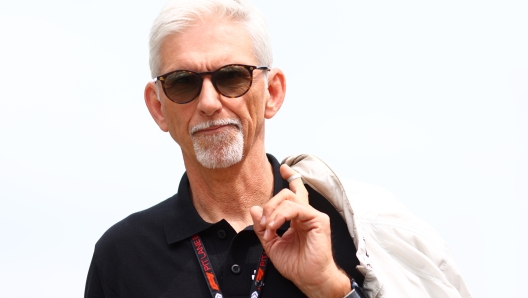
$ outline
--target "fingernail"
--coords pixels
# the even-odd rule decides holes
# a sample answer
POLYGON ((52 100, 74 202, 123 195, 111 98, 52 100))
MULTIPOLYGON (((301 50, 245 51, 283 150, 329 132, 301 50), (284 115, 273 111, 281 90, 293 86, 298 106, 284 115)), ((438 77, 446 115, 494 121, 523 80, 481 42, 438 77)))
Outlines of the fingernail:
POLYGON ((270 230, 266 229, 263 237, 266 241, 267 240, 269 235, 269 231, 270 230))
POLYGON ((265 225, 266 221, 266 216, 263 215, 260 222, 260 225, 265 225))

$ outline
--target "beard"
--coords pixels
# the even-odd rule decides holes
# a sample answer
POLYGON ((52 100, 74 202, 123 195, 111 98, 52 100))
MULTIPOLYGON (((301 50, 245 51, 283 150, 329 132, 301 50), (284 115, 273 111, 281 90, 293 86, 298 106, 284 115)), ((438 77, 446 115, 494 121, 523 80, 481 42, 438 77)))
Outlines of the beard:
POLYGON ((227 168, 241 161, 243 156, 243 148, 244 142, 243 138, 242 125, 239 119, 223 119, 210 121, 193 126, 189 131, 197 159, 200 164, 209 169, 227 168), (207 135, 195 134, 200 130, 219 125, 230 125, 230 129, 225 129, 218 133, 207 135))

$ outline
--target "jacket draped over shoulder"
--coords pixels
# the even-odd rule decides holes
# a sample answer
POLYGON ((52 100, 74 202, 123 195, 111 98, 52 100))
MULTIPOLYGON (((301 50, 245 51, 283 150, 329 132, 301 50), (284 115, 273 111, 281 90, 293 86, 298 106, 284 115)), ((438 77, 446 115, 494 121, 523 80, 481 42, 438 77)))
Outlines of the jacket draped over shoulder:
POLYGON ((348 229, 357 248, 356 254, 360 264, 357 269, 365 276, 364 287, 365 294, 371 298, 394 297, 436 297, 469 298, 471 295, 447 246, 438 234, 426 223, 412 214, 387 191, 382 188, 338 177, 323 161, 312 155, 299 155, 286 158, 283 162, 289 165, 303 176, 303 181, 330 201, 347 223, 348 229))

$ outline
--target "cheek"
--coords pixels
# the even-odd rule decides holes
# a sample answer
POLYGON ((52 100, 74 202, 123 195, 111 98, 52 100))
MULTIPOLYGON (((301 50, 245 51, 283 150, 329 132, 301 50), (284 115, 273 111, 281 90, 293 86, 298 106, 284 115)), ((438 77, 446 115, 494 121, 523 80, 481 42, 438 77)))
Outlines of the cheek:
POLYGON ((164 109, 164 113, 166 121, 168 131, 173 139, 180 145, 184 142, 185 138, 189 138, 188 133, 187 122, 183 121, 185 120, 181 112, 176 110, 169 108, 164 109))
POLYGON ((247 115, 250 128, 250 132, 256 135, 260 134, 264 125, 264 118, 265 120, 264 113, 265 111, 262 98, 252 97, 254 98, 248 98, 248 104, 246 108, 248 115, 247 115))

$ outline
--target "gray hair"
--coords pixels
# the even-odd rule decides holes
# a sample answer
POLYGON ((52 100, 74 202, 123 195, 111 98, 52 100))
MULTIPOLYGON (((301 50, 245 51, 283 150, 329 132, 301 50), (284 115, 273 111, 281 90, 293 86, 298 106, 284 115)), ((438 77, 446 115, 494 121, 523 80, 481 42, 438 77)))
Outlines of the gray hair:
POLYGON ((266 18, 247 0, 172 0, 167 3, 155 20, 151 29, 150 36, 149 52, 150 56, 149 62, 152 78, 160 75, 161 63, 161 58, 160 56, 162 44, 167 36, 179 33, 183 31, 190 26, 207 17, 211 16, 240 23, 245 27, 253 43, 253 50, 255 57, 260 65, 271 67, 272 61, 272 57, 271 40, 268 32, 266 18))

